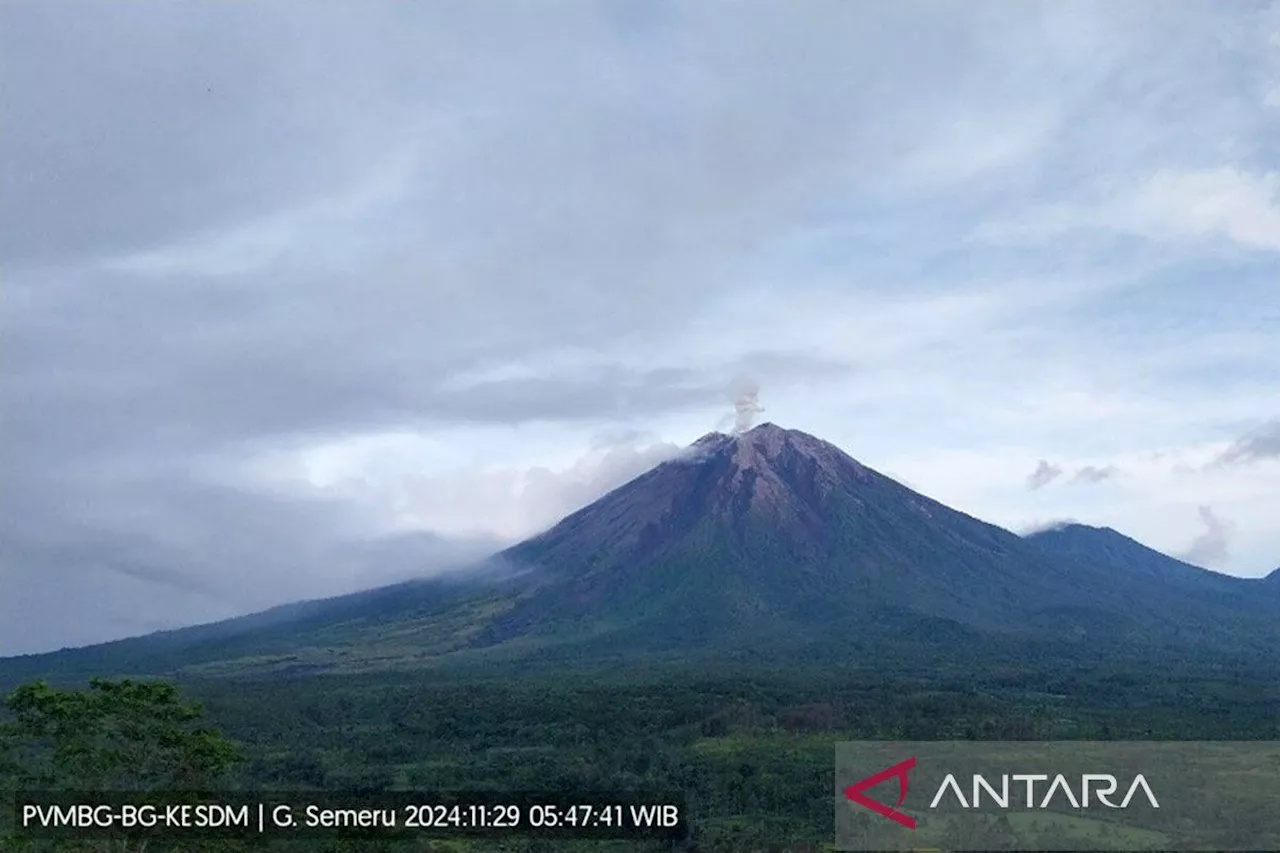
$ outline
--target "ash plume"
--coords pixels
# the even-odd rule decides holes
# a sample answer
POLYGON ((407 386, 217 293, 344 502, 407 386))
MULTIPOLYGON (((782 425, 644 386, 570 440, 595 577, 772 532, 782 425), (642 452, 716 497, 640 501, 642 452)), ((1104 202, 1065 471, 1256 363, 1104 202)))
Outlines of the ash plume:
POLYGON ((735 413, 733 427, 733 433, 739 434, 748 430, 752 427, 756 415, 766 410, 758 403, 759 385, 753 382, 746 382, 739 385, 734 391, 734 403, 735 413))
POLYGON ((727 395, 733 406, 735 412, 726 414, 717 421, 715 428, 716 433, 727 429, 733 436, 750 430, 757 414, 766 410, 758 402, 760 388, 757 382, 747 379, 738 379, 727 390, 727 395))

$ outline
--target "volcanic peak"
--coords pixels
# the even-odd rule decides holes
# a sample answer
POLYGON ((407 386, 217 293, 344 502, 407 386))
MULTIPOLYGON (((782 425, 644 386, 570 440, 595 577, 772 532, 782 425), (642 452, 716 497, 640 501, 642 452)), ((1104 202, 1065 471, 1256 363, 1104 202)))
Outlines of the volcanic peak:
POLYGON ((775 462, 789 451, 823 462, 832 463, 842 460, 849 462, 854 461, 834 446, 802 431, 782 428, 770 422, 766 422, 741 433, 729 434, 718 432, 707 433, 695 441, 689 448, 707 451, 730 450, 738 467, 755 467, 762 462, 775 462))

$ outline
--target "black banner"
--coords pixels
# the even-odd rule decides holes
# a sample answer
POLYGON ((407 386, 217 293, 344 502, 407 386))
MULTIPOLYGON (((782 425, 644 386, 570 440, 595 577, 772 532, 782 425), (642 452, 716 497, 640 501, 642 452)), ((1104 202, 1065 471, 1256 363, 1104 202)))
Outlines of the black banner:
POLYGON ((413 792, 345 793, 316 791, 279 793, 257 792, 22 792, 15 797, 11 830, 18 839, 166 839, 335 838, 374 839, 515 837, 561 839, 679 840, 687 834, 687 819, 682 798, 673 794, 531 793, 455 792, 413 792))

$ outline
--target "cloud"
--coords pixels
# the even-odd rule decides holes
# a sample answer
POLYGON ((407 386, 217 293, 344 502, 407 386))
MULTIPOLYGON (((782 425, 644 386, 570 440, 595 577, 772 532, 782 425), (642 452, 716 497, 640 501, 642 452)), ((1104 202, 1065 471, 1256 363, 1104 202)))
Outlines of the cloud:
MULTIPOLYGON (((1027 488, 1033 491, 1038 490, 1066 476, 1066 470, 1063 466, 1041 459, 1034 471, 1027 478, 1027 488)), ((1114 465, 1099 466, 1085 465, 1076 470, 1069 478, 1069 482, 1074 483, 1094 484, 1106 481, 1116 476, 1120 469, 1114 465)))
POLYGON ((1249 434, 1242 437, 1232 444, 1216 461, 1220 464, 1244 464, 1266 460, 1280 458, 1280 419, 1273 419, 1249 434))
POLYGON ((1061 518, 1057 519, 1034 521, 1019 527, 1018 534, 1024 537, 1029 537, 1037 534, 1061 530, 1080 523, 1076 520, 1071 518, 1061 518))
POLYGON ((1104 230, 1172 245, 1187 240, 1217 240, 1246 249, 1271 252, 1280 251, 1280 172, 1252 173, 1231 165, 1198 170, 1160 170, 1134 185, 1112 190, 1108 196, 1088 202, 1062 202, 1043 207, 1013 220, 984 224, 974 233, 978 239, 999 242, 1042 242, 1073 233, 1104 230))
POLYGON ((9 84, 3 97, 6 116, 28 130, 7 136, 0 172, 18 216, 4 216, 0 252, 10 264, 117 256, 169 243, 184 243, 195 234, 232 229, 265 213, 308 206, 328 194, 317 174, 340 186, 360 179, 372 150, 395 145, 394 123, 412 129, 417 125, 393 97, 370 97, 383 70, 358 59, 336 72, 324 44, 337 35, 355 58, 372 49, 391 19, 386 9, 370 10, 355 21, 328 14, 317 14, 282 51, 280 38, 290 30, 292 15, 283 8, 253 14, 242 8, 183 9, 173 6, 109 16, 78 2, 74 22, 32 6, 7 15, 3 46, 9 84), (79 57, 74 68, 55 60, 67 50, 79 57), (271 104, 287 105, 284 112, 266 109, 271 104))
MULTIPOLYGON (((7 85, 0 87, 0 259, 3 263, 0 475, 13 499, 0 504, 0 652, 100 639, 431 571, 542 525, 705 432, 726 409, 725 389, 746 376, 765 390, 771 419, 813 432, 1000 522, 1104 512, 1160 536, 1183 504, 1210 503, 1241 523, 1231 565, 1242 572, 1279 549, 1270 466, 1228 466, 1160 480, 1140 463, 1150 446, 1201 448, 1227 423, 1262 422, 1278 362, 1265 308, 1274 297, 1275 112, 1261 106, 1275 69, 1270 24, 1227 4, 895 4, 881 8, 649 3, 625 8, 570 0, 551 11, 512 4, 499 16, 472 4, 369 3, 360 8, 209 4, 116 9, 73 0, 73 10, 17 3, 0 32, 7 85), (1124 490, 1025 489, 1026 448, 1050 447, 1065 460, 1118 460, 1124 490), (1052 244, 965 241, 982 222, 1035 222, 1046 205, 1086 239, 1052 244), (962 455, 934 468, 911 463, 943 449, 962 455), (1012 483, 1013 499, 987 501, 988 482, 1012 483), (1218 243, 1262 251, 1223 254, 1218 243)), ((1069 481, 1078 462, 1062 462, 1052 481, 1069 481)))
POLYGON ((1189 239, 1218 238, 1233 242, 1244 248, 1271 251, 1280 251, 1280 172, 1249 173, 1233 166, 1194 171, 1161 171, 1151 176, 1131 194, 1118 197, 1092 213, 1100 224, 1163 242, 1189 239))
POLYGON ((1043 105, 1019 114, 973 115, 967 114, 944 116, 930 135, 918 138, 914 147, 905 155, 900 167, 903 173, 925 186, 961 184, 982 176, 1018 168, 1048 145, 1062 118, 1058 112, 1043 105))
MULTIPOLYGON (((919 483, 921 492, 1013 531, 1026 531, 1063 518, 1097 528, 1110 528, 1169 555, 1186 553, 1196 532, 1181 518, 1197 519, 1197 506, 1210 506, 1216 518, 1230 520, 1230 546, 1224 559, 1212 568, 1248 578, 1263 574, 1275 565, 1278 545, 1273 518, 1280 507, 1275 498, 1280 485, 1280 471, 1273 466, 1222 467, 1208 464, 1222 453, 1224 443, 1212 440, 1152 446, 1146 426, 1136 425, 1133 434, 1117 420, 1094 434, 1109 444, 1130 446, 1130 451, 1109 453, 1124 477, 1108 488, 1050 488, 1028 492, 1018 473, 1027 471, 1027 449, 1014 442, 1006 444, 998 440, 982 449, 971 445, 949 449, 926 445, 911 435, 898 453, 873 452, 863 458, 882 460, 919 483)), ((1080 423, 1064 425, 1064 432, 1088 433, 1080 423)), ((968 421, 949 422, 951 431, 966 431, 968 421)))
POLYGON ((857 370, 851 363, 791 349, 785 351, 755 351, 718 366, 644 368, 613 364, 582 368, 562 376, 513 376, 481 379, 461 385, 454 383, 424 396, 424 408, 438 420, 457 422, 509 423, 517 419, 584 420, 606 416, 622 418, 715 406, 730 383, 745 410, 754 410, 759 389, 754 380, 728 379, 747 370, 783 385, 813 385, 849 377, 857 370))
POLYGON ((1201 506, 1198 510, 1199 516, 1206 529, 1194 541, 1188 549, 1180 554, 1179 558, 1194 565, 1209 567, 1217 566, 1226 560, 1229 556, 1231 542, 1237 528, 1231 521, 1218 517, 1210 506, 1201 506))
POLYGON ((226 618, 288 601, 334 595, 440 572, 476 561, 502 544, 492 537, 442 537, 423 533, 410 538, 381 531, 346 501, 266 495, 167 477, 157 477, 123 486, 88 484, 75 511, 60 503, 60 491, 31 489, 22 509, 12 508, 0 516, 0 576, 6 589, 23 593, 0 598, 0 650, 11 654, 108 640, 118 636, 226 618))
POLYGON ((680 447, 641 430, 613 430, 599 433, 589 441, 590 448, 570 458, 527 464, 537 453, 532 448, 522 463, 504 464, 480 451, 470 458, 457 458, 446 468, 433 464, 431 443, 408 435, 398 442, 370 442, 362 447, 340 441, 328 446, 310 447, 259 461, 247 474, 266 494, 310 500, 338 498, 381 520, 389 532, 430 531, 448 537, 490 538, 510 542, 536 534, 577 509, 681 452, 680 447))
POLYGON ((1109 465, 1100 467, 1089 465, 1078 470, 1072 478, 1072 482, 1091 483, 1099 483, 1110 479, 1114 477, 1119 473, 1119 469, 1113 465, 1109 465))
POLYGON ((1258 28, 1266 37, 1265 56, 1261 75, 1264 105, 1269 108, 1280 107, 1280 7, 1274 2, 1258 13, 1258 28))
POLYGON ((1042 458, 1036 468, 1027 478, 1027 485, 1029 489, 1034 490, 1042 488, 1060 477, 1063 472, 1060 466, 1053 465, 1042 458))
MULTIPOLYGON (((357 225, 380 208, 393 204, 411 183, 419 166, 419 155, 411 148, 402 153, 390 155, 352 188, 296 208, 271 214, 248 223, 200 234, 187 240, 103 260, 104 269, 155 277, 190 275, 218 277, 258 273, 286 263, 302 252, 311 264, 324 255, 341 257, 358 251, 362 241, 346 238, 357 225)), ((409 135, 420 132, 410 127, 409 135)))

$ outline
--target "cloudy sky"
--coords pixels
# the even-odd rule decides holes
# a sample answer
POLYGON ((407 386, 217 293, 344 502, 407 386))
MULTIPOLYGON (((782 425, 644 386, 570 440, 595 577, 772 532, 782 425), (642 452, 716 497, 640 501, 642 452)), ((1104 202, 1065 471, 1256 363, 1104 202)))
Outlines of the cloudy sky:
POLYGON ((540 529, 720 424, 738 384, 758 382, 767 419, 829 439, 869 465, 953 506, 1019 531, 1067 518, 1116 528, 1160 549, 1236 575, 1259 576, 1280 562, 1280 6, 1226 2, 680 2, 457 2, 50 3, 16 0, 0 16, 0 654, 22 653, 146 632, 429 573, 540 529))

